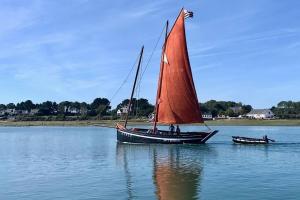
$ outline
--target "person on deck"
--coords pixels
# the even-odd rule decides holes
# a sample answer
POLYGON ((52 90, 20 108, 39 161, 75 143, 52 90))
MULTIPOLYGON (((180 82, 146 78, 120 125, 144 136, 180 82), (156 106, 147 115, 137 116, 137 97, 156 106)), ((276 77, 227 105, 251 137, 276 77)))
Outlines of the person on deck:
POLYGON ((170 123, 169 130, 172 135, 174 132, 175 127, 173 126, 175 125, 171 124, 170 123))
POLYGON ((180 129, 178 124, 176 127, 176 134, 179 135, 180 133, 180 129))
POLYGON ((267 135, 264 135, 263 139, 264 139, 267 143, 269 139, 268 139, 267 135))

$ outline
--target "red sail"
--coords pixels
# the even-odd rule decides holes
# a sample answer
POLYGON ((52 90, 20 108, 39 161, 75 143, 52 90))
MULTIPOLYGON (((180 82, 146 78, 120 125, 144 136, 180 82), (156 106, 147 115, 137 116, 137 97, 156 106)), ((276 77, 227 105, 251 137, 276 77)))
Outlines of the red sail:
POLYGON ((169 164, 163 164, 157 163, 158 166, 154 166, 154 178, 157 191, 157 199, 161 200, 180 199, 184 200, 189 199, 194 199, 197 194, 197 187, 199 183, 200 179, 201 172, 197 169, 191 169, 187 167, 183 167, 176 165, 178 163, 174 163, 174 166, 169 166, 169 164))
POLYGON ((157 114, 156 119, 158 123, 169 124, 203 123, 203 121, 201 113, 193 80, 187 49, 185 33, 184 15, 182 10, 166 40, 165 50, 162 54, 161 66, 157 100, 157 114))

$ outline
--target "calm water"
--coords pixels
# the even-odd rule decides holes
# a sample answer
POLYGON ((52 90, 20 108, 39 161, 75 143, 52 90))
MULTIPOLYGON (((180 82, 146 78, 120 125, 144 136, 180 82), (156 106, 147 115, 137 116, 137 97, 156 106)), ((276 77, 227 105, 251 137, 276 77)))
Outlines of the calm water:
MULTIPOLYGON (((7 127, 0 127, 0 200, 21 199, 39 200, 44 199, 152 199, 269 199, 300 199, 300 127, 216 127, 221 131, 205 145, 139 145, 117 144, 114 129, 94 127, 23 127, 19 128, 7 127), (231 135, 249 135, 262 137, 265 134, 278 142, 267 146, 258 146, 236 145, 231 143, 231 135)), ((184 127, 191 130, 197 127, 184 127)))

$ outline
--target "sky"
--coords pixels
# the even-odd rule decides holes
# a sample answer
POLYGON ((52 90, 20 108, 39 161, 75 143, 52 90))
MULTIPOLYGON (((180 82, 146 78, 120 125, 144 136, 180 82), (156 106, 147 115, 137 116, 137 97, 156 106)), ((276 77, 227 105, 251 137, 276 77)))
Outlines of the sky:
POLYGON ((300 101, 300 1, 296 0, 225 0, 202 0, 186 1, 162 0, 158 1, 142 0, 109 1, 97 0, 50 0, 0 0, 0 103, 16 103, 30 99, 36 104, 47 100, 59 102, 64 100, 92 102, 96 97, 105 97, 111 100, 113 107, 130 95, 134 74, 133 72, 118 93, 114 95, 123 82, 137 59, 141 46, 145 44, 145 53, 143 59, 142 70, 146 69, 136 96, 146 98, 154 104, 156 94, 162 41, 155 47, 167 19, 173 23, 182 6, 194 12, 194 19, 186 19, 186 31, 188 47, 198 98, 202 103, 211 99, 228 101, 230 100, 250 104, 255 108, 268 108, 283 100, 300 101), (149 59, 154 49, 154 55, 149 59))

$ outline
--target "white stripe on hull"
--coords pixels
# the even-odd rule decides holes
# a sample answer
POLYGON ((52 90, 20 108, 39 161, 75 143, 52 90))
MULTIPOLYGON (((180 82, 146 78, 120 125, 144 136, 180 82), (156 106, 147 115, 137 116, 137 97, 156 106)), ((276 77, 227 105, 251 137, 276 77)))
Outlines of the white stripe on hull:
POLYGON ((267 142, 263 141, 252 141, 240 139, 234 139, 235 142, 239 142, 248 143, 261 143, 265 144, 267 142))
POLYGON ((165 142, 179 142, 184 141, 197 140, 201 140, 206 137, 200 138, 201 137, 191 138, 168 138, 154 137, 143 135, 131 133, 119 130, 117 130, 127 136, 132 136, 144 138, 156 140, 161 140, 165 142))

